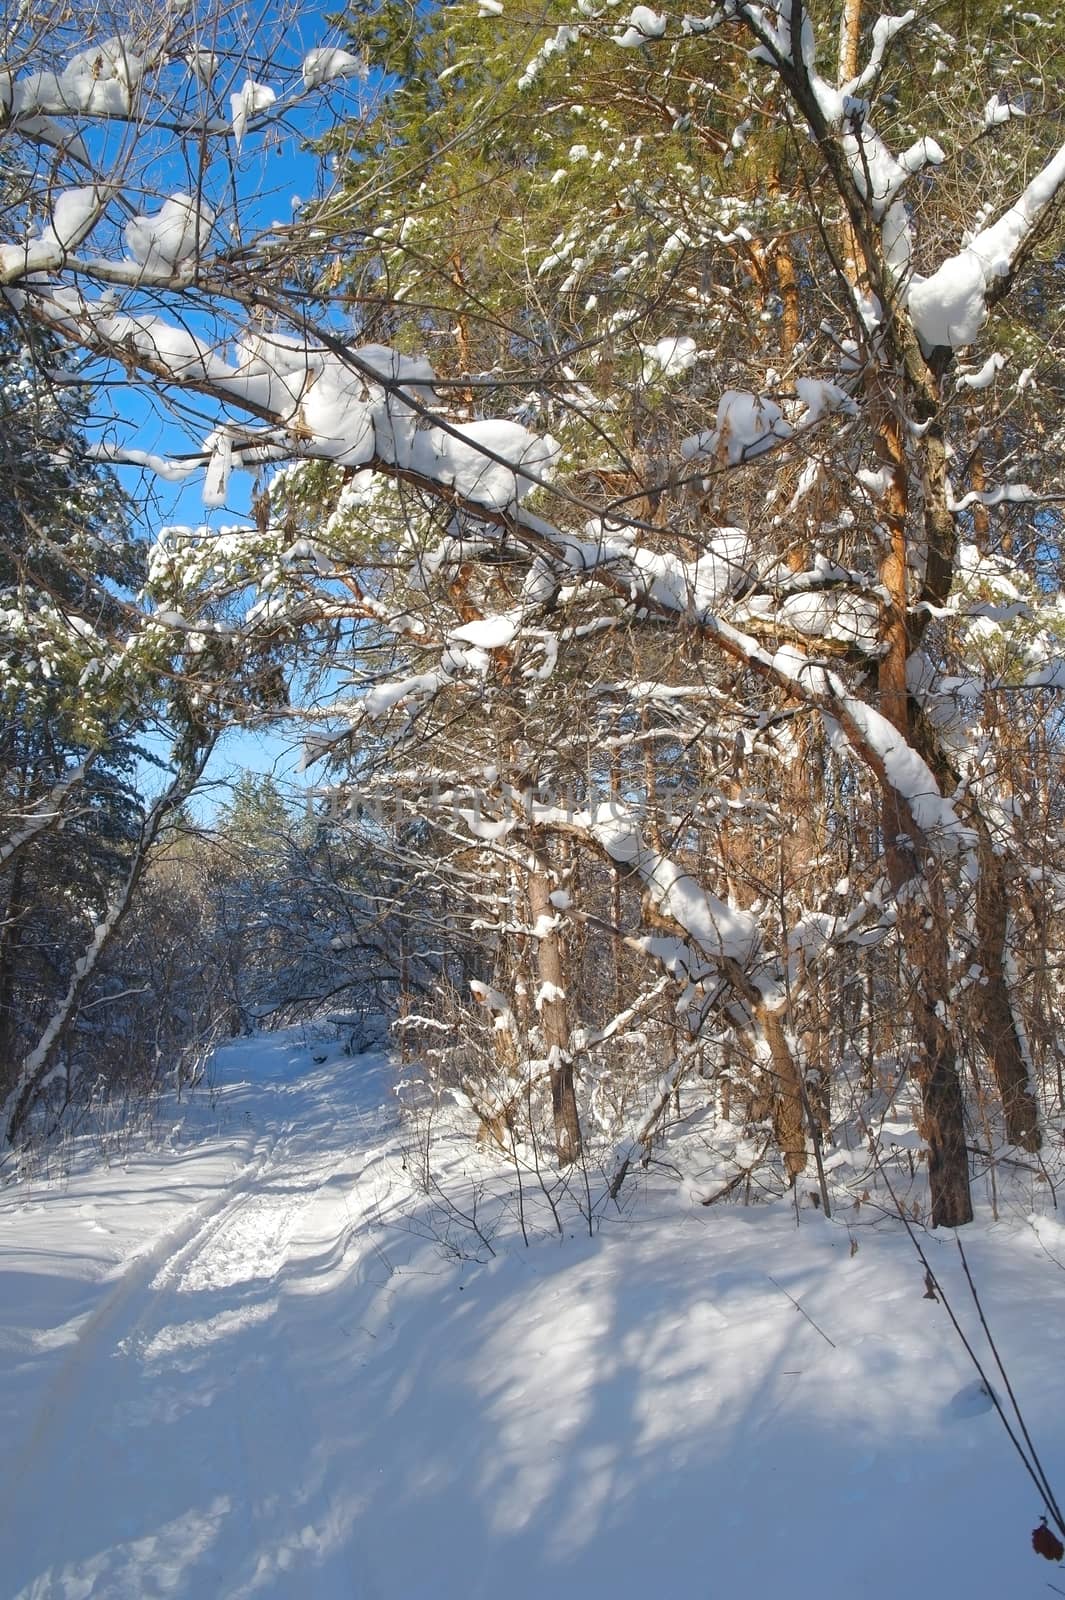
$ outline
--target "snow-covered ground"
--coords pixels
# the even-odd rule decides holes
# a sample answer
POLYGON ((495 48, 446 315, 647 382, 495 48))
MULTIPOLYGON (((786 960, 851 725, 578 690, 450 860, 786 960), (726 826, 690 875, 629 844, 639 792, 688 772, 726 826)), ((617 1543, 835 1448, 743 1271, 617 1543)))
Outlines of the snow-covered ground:
MULTIPOLYGON (((0 1595, 3 1600, 284 1597, 288 1600, 542 1600, 542 1596, 706 1600, 781 1594, 821 1599, 1044 1594, 1065 1576, 1033 1555, 1028 1538, 1042 1507, 899 1226, 862 1212, 832 1221, 782 1206, 701 1208, 678 1190, 647 1188, 627 1215, 604 1208, 592 1238, 572 1205, 562 1239, 547 1232, 529 1194, 530 1247, 524 1247, 514 1195, 473 1146, 442 1137, 433 1160, 439 1188, 423 1193, 418 1145, 396 1116, 388 1065, 379 1057, 350 1058, 298 1032, 240 1040, 218 1053, 215 1091, 176 1111, 168 1138, 106 1163, 85 1149, 66 1178, 0 1190, 0 1595), (482 1240, 463 1223, 476 1204, 482 1240)), ((1052 1220, 1033 1226, 1021 1212, 967 1229, 964 1243, 991 1323, 1052 1483, 1065 1486, 1065 1230, 1052 1220)), ((979 1331, 953 1239, 920 1236, 967 1327, 979 1331)))

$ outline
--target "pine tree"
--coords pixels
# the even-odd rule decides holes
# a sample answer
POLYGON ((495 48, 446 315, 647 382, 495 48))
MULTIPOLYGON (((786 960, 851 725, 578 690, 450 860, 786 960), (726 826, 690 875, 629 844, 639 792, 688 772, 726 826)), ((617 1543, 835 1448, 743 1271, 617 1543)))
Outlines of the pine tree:
POLYGON ((59 359, 54 343, 42 338, 28 345, 22 329, 8 315, 0 324, 0 483, 0 613, 2 620, 4 730, 0 760, 0 790, 4 799, 2 914, 0 929, 0 1098, 15 1081, 19 1054, 32 1040, 81 952, 81 944, 132 848, 140 809, 136 791, 136 726, 118 726, 110 694, 87 697, 84 684, 123 633, 128 596, 144 567, 126 504, 111 474, 81 464, 79 426, 85 413, 75 391, 63 390, 44 370, 59 359))

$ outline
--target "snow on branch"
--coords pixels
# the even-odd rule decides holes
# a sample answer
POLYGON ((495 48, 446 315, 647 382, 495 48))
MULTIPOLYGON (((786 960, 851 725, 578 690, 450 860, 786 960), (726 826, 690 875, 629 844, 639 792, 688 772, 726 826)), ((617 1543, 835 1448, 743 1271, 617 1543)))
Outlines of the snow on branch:
POLYGON ((17 831, 0 842, 0 867, 4 866, 23 846, 61 821, 69 796, 83 783, 97 755, 91 752, 84 760, 68 769, 46 794, 18 819, 21 824, 17 831))
POLYGON ((838 717, 849 742, 875 766, 882 766, 885 782, 903 799, 917 828, 936 856, 970 855, 975 850, 976 838, 973 830, 962 823, 952 802, 943 796, 929 766, 891 723, 874 708, 844 692, 838 681, 833 687, 837 697, 838 717))
POLYGON ((137 215, 126 225, 124 238, 131 257, 146 273, 166 277, 202 256, 215 221, 213 210, 202 201, 182 192, 171 196, 154 215, 137 215))
MULTIPOLYGON (((216 133, 228 123, 238 150, 249 127, 260 123, 281 99, 277 91, 249 76, 230 98, 230 118, 184 115, 179 87, 164 78, 165 69, 179 60, 208 95, 232 68, 232 59, 196 42, 196 32, 184 6, 176 8, 168 25, 151 39, 121 33, 78 50, 59 68, 0 71, 0 109, 7 114, 12 128, 23 137, 54 143, 53 118, 79 121, 146 120, 164 108, 172 113, 171 125, 191 131, 216 133)), ((367 66, 362 58, 334 45, 312 47, 288 73, 288 101, 346 80, 367 78, 367 66)))
POLYGON ((110 192, 102 186, 90 185, 66 190, 57 197, 48 220, 40 224, 35 233, 20 243, 0 245, 0 283, 10 283, 28 275, 59 270, 67 261, 69 256, 91 232, 109 203, 110 192))
POLYGON ((864 69, 854 78, 841 87, 841 93, 846 97, 861 95, 876 85, 883 70, 889 45, 914 22, 918 14, 917 9, 912 8, 898 16, 881 15, 874 24, 872 32, 872 47, 864 69))
POLYGON ((28 71, 12 81, 11 76, 0 76, 0 98, 16 126, 22 125, 24 131, 33 132, 33 121, 44 113, 63 116, 74 112, 87 117, 129 117, 147 71, 157 64, 159 59, 130 35, 117 35, 76 53, 59 72, 47 70, 28 71))
POLYGON ((307 52, 302 63, 302 75, 304 87, 310 90, 347 78, 366 78, 368 70, 364 60, 348 51, 335 47, 317 47, 307 52))
MULTIPOLYGON (((925 136, 900 155, 891 151, 872 126, 870 103, 861 96, 878 82, 890 42, 916 19, 916 9, 897 17, 882 17, 874 24, 872 50, 863 72, 835 86, 815 70, 816 44, 808 9, 801 7, 800 46, 794 48, 792 0, 779 0, 770 7, 729 0, 725 13, 742 18, 759 42, 752 55, 772 66, 791 85, 816 136, 835 135, 851 182, 880 231, 884 263, 926 353, 936 348, 959 349, 974 342, 987 319, 989 307, 1006 292, 1021 257, 1065 186, 1065 144, 1058 150, 997 222, 977 232, 958 253, 950 257, 928 278, 912 271, 912 223, 899 196, 909 179, 926 167, 940 165, 946 158, 936 139, 925 136)), ((991 114, 992 123, 1011 114, 1008 104, 1003 115, 991 114)))
POLYGON ((757 961, 761 950, 760 928, 755 916, 716 897, 672 859, 645 841, 635 813, 620 797, 581 810, 563 809, 529 799, 524 806, 530 825, 586 835, 619 869, 636 874, 656 912, 676 925, 705 958, 715 963, 726 961, 745 967, 757 961))
POLYGON ((957 349, 973 343, 987 320, 989 307, 1006 293, 1023 254, 1065 188, 1065 144, 1062 145, 997 222, 977 232, 960 252, 950 257, 928 278, 913 274, 905 299, 917 332, 926 350, 938 347, 957 349))
MULTIPOLYGON (((548 522, 525 504, 533 490, 550 484, 561 453, 555 440, 507 417, 458 420, 445 415, 431 364, 382 345, 347 346, 339 336, 303 324, 295 306, 287 313, 280 288, 271 302, 245 262, 240 275, 219 248, 221 235, 212 207, 194 184, 142 209, 123 197, 125 258, 81 260, 74 255, 119 198, 103 183, 61 190, 34 237, 1 248, 0 267, 13 305, 69 341, 154 380, 209 396, 224 413, 203 439, 206 502, 223 504, 232 468, 303 457, 400 478, 453 507, 456 515, 514 541, 530 557, 524 590, 513 609, 464 622, 433 644, 438 658, 370 688, 360 706, 367 717, 424 704, 462 676, 483 683, 493 651, 519 648, 538 607, 553 603, 563 583, 606 594, 617 612, 686 620, 781 692, 836 719, 853 747, 887 785, 903 793, 919 827, 940 838, 954 838, 957 822, 925 768, 914 775, 908 746, 900 748, 805 655, 764 651, 750 633, 725 621, 729 606, 751 592, 756 572, 748 535, 740 528, 712 528, 699 538, 698 555, 681 557, 631 524, 593 517, 574 529, 548 522), (223 338, 224 312, 239 324, 223 338), (253 421, 235 424, 234 408, 253 421)), ((899 195, 908 178, 943 154, 928 138, 896 157, 876 135, 859 92, 878 76, 891 41, 914 14, 878 21, 866 69, 849 83, 835 87, 818 74, 811 17, 785 0, 775 6, 731 4, 729 14, 745 22, 778 72, 788 65, 844 156, 853 186, 882 230, 888 262, 908 297, 919 333, 938 316, 951 344, 969 332, 1065 181, 1065 149, 1035 178, 1009 212, 928 280, 909 279, 910 225, 899 195)), ((119 39, 69 60, 59 73, 18 76, 10 89, 14 119, 40 114, 130 115, 163 56, 119 39)), ((841 384, 800 376, 795 385, 800 405, 788 418, 770 397, 730 388, 719 397, 715 427, 687 442, 687 459, 706 454, 731 466, 759 459, 805 426, 854 415, 856 401, 841 384)), ((788 594, 769 618, 817 642, 877 644, 876 599, 841 602, 788 594)), ((635 845, 648 891, 677 922, 696 917, 699 945, 707 953, 743 942, 738 931, 716 932, 715 913, 691 909, 684 881, 646 863, 635 845)), ((282 102, 260 80, 265 67, 234 94, 232 129, 200 122, 202 142, 239 140, 282 102)), ((356 58, 323 49, 303 57, 299 92, 357 74, 356 58)), ((665 33, 665 21, 647 7, 635 7, 625 24, 647 43, 665 33)), ((115 445, 111 457, 161 466, 153 453, 115 445)), ((764 620, 753 603, 732 617, 754 627, 764 620)), ((650 348, 675 360, 680 336, 650 348)), ((211 62, 195 54, 197 81, 210 78, 211 62)), ((163 470, 182 476, 189 468, 182 462, 163 470)))
MULTIPOLYGON (((538 436, 519 423, 502 418, 457 422, 429 410, 435 373, 427 362, 376 344, 350 349, 331 337, 296 336, 258 330, 238 336, 232 361, 191 330, 150 312, 132 315, 115 310, 111 298, 89 299, 77 288, 34 286, 8 290, 12 303, 69 340, 127 364, 132 362, 173 385, 195 388, 220 400, 234 402, 270 424, 256 442, 246 436, 242 453, 247 464, 296 457, 330 460, 343 466, 397 468, 474 504, 498 511, 513 507, 551 474, 560 448, 550 436, 538 436)), ((219 445, 213 434, 206 451, 214 459, 219 445)))

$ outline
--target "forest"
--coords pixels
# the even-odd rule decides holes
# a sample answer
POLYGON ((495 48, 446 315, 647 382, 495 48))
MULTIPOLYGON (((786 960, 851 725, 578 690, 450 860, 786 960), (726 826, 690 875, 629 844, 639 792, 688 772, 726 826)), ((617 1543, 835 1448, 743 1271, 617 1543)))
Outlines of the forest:
POLYGON ((1 93, 5 241, 0 248, 0 693, 0 1078, 6 1175, 94 1105, 140 1100, 194 1073, 218 1040, 307 1018, 332 1018, 354 1053, 384 1039, 481 1144, 525 1171, 599 1175, 613 1197, 649 1162, 717 1199, 787 1196, 825 1211, 863 1204, 881 1179, 913 1219, 957 1228, 1006 1164, 1047 1182, 1065 1111, 1059 1029, 1065 848, 1062 782, 1065 96, 1062 13, 947 0, 884 16, 865 6, 729 0, 698 13, 596 1, 356 4, 337 18, 165 0, 153 8, 27 6, 7 11, 1 93), (219 803, 211 764, 239 728, 303 751, 299 779, 246 774, 219 803))

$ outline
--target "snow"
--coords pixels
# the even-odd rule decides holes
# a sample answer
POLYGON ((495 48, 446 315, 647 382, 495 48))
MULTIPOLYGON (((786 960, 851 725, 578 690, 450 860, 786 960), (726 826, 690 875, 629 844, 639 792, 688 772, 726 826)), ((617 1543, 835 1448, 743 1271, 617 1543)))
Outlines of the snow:
POLYGON ((140 466, 167 481, 180 482, 199 469, 196 462, 178 462, 152 452, 118 446, 106 441, 86 442, 84 450, 87 459, 140 466))
POLYGON ((672 859, 654 849, 641 835, 637 819, 619 797, 584 811, 557 812, 551 806, 532 804, 531 817, 535 823, 562 819, 572 831, 586 831, 616 864, 636 872, 656 909, 674 921, 705 957, 715 961, 733 961, 746 966, 759 950, 760 940, 757 920, 747 912, 716 897, 672 859))
POLYGON ((638 5, 631 10, 627 20, 628 24, 623 33, 612 40, 615 44, 624 48, 636 48, 664 34, 666 27, 666 18, 645 5, 638 5))
POLYGON ((748 538, 742 534, 727 535, 709 540, 710 549, 694 562, 686 562, 670 554, 638 549, 632 551, 630 559, 641 580, 639 590, 673 610, 702 617, 712 614, 744 578, 746 561, 750 554, 748 538))
MULTIPOLYGON (((214 1093, 170 1110, 162 1142, 80 1148, 64 1179, 28 1181, 0 1193, 0 1418, 4 1433, 0 1563, 9 1600, 305 1600, 492 1600, 496 1597, 788 1594, 803 1600, 848 1600, 891 1600, 914 1589, 981 1596, 1034 1593, 1052 1576, 1033 1556, 1028 1537, 1042 1509, 939 1302, 925 1297, 923 1271, 903 1230, 874 1204, 849 1206, 830 1222, 808 1206, 701 1206, 705 1186, 643 1176, 635 1208, 601 1207, 590 1234, 571 1197, 561 1240, 525 1195, 532 1243, 521 1246, 510 1173, 443 1128, 432 1156, 442 1199, 477 1215, 493 1253, 416 1187, 411 1133, 397 1121, 387 1064, 301 1039, 298 1032, 236 1041, 218 1053, 214 1093)), ((986 1213, 963 1237, 985 1311, 1052 1483, 1065 1471, 1060 1269, 1065 1233, 1058 1219, 1018 1210, 994 1224, 986 1213)), ((918 1233, 936 1274, 984 1360, 990 1361, 951 1235, 918 1233)), ((862 1145, 841 1149, 831 1180, 861 1190, 862 1145)))
POLYGON ((106 197, 98 187, 92 185, 66 190, 57 197, 48 221, 41 224, 35 237, 21 244, 7 244, 0 246, 0 276, 15 278, 27 273, 54 269, 62 265, 69 251, 73 250, 89 232, 104 209, 106 197))
POLYGON ((40 71, 25 74, 14 82, 10 112, 23 123, 43 112, 62 115, 73 112, 96 116, 125 116, 130 112, 136 91, 143 77, 145 62, 129 36, 114 36, 72 57, 62 72, 40 71))
POLYGON ((951 802, 941 794, 932 772, 920 756, 885 717, 871 707, 850 697, 842 696, 841 703, 862 737, 883 765, 889 783, 907 802, 915 823, 927 837, 932 848, 940 855, 971 850, 975 843, 974 833, 962 824, 951 802))
POLYGON ((449 675, 442 670, 420 674, 376 686, 368 690, 359 701, 360 710, 369 718, 376 718, 409 701, 432 697, 449 679, 449 675))
POLYGON ((929 349, 940 346, 958 349, 974 342, 987 319, 987 298, 997 280, 1007 275, 1024 244, 1065 183, 1065 147, 1064 143, 997 222, 975 234, 961 252, 948 258, 929 278, 914 274, 905 300, 922 344, 929 349))
POLYGON ((125 226, 124 235, 127 250, 133 259, 149 271, 167 274, 201 255, 215 221, 212 209, 203 202, 185 193, 176 193, 168 198, 154 215, 137 215, 125 226))
POLYGON ((800 377, 795 380, 796 393, 805 408, 798 425, 804 428, 818 422, 822 417, 838 412, 851 416, 858 415, 858 406, 854 398, 834 382, 807 377, 800 377))
POLYGON ((209 452, 209 459, 204 482, 203 501, 206 508, 219 508, 224 506, 227 497, 233 454, 233 440, 224 428, 215 430, 204 443, 209 452))
POLYGON ((990 387, 1006 362, 1006 357, 1000 352, 994 352, 976 371, 967 371, 960 373, 957 379, 958 386, 978 390, 990 387))
POLYGON ((1026 114, 1026 109, 1023 103, 1012 100, 999 91, 988 100, 983 112, 982 125, 986 129, 1001 125, 1015 118, 1023 118, 1026 114))
POLYGON ((54 207, 50 223, 51 233, 61 247, 67 249, 78 241, 99 214, 104 201, 103 193, 96 186, 85 186, 64 192, 59 196, 54 207))
POLYGON ((186 54, 184 59, 190 71, 203 88, 210 88, 219 68, 219 60, 217 55, 212 51, 201 49, 195 49, 186 54))
MULTIPOLYGON (((1009 274, 1024 244, 1065 183, 1065 146, 1061 147, 996 223, 980 230, 929 277, 911 271, 912 226, 900 195, 908 180, 925 167, 942 165, 946 155, 934 138, 924 137, 898 157, 879 138, 870 121, 870 104, 860 94, 878 80, 888 44, 916 18, 916 10, 878 20, 873 26, 873 47, 863 73, 837 88, 815 71, 816 42, 810 17, 802 8, 799 52, 812 93, 828 127, 838 131, 853 181, 881 225, 885 258, 899 286, 921 343, 927 351, 940 346, 958 350, 974 342, 987 319, 989 298, 997 280, 1009 274)), ((727 0, 725 14, 741 13, 764 43, 751 52, 752 58, 774 66, 776 57, 795 62, 790 0, 782 0, 775 6, 739 5, 737 0, 727 0)), ((995 97, 984 109, 984 129, 1023 112, 1023 108, 995 97)), ((862 315, 871 328, 870 307, 862 315)), ((877 307, 874 322, 883 320, 877 307)))
POLYGON ((238 371, 225 381, 231 394, 252 399, 294 421, 314 451, 345 465, 362 466, 376 458, 455 489, 463 498, 495 510, 507 510, 523 498, 540 481, 549 479, 560 448, 549 435, 538 436, 519 423, 498 419, 419 426, 419 413, 409 401, 425 406, 433 401, 433 370, 423 358, 409 358, 385 346, 371 345, 354 349, 350 355, 278 334, 249 334, 238 348, 238 371))
POLYGON ((505 838, 514 828, 514 818, 488 819, 483 816, 478 808, 455 807, 455 816, 462 821, 474 837, 488 843, 493 843, 505 838))
POLYGON ((245 80, 241 90, 230 96, 231 116, 235 147, 239 152, 250 121, 273 105, 277 98, 276 92, 268 85, 260 84, 249 78, 245 80))
POLYGON ((853 97, 873 85, 882 69, 887 49, 896 36, 915 20, 917 13, 913 8, 897 16, 880 16, 872 27, 873 46, 865 68, 859 76, 845 86, 842 92, 848 97, 853 97))
POLYGON ((747 962, 758 947, 757 921, 738 907, 725 903, 709 893, 689 874, 664 857, 659 857, 649 863, 641 863, 642 875, 661 910, 676 921, 707 955, 725 960, 747 962))
POLYGON ((537 436, 521 424, 503 419, 487 419, 479 421, 453 424, 447 428, 436 426, 415 433, 409 444, 409 464, 413 470, 444 485, 453 486, 462 497, 480 505, 503 511, 525 497, 538 481, 548 481, 560 448, 550 436, 537 436))
MULTIPOLYGON (((221 396, 273 414, 279 425, 256 436, 245 429, 244 463, 253 464, 305 454, 360 468, 377 463, 420 475, 491 511, 510 511, 536 487, 550 480, 561 450, 556 440, 505 418, 424 425, 423 409, 435 400, 430 363, 375 344, 349 349, 272 331, 250 330, 237 340, 234 364, 190 330, 151 313, 117 314, 111 297, 89 300, 75 288, 35 289, 32 300, 61 331, 121 346, 166 369, 173 378, 207 382, 221 396)), ((154 269, 167 280, 178 257, 195 246, 197 233, 210 224, 205 206, 192 213, 184 196, 174 196, 156 217, 138 219, 139 229, 130 240, 148 259, 130 277, 134 283, 154 269)), ((25 268, 25 246, 17 246, 13 258, 0 253, 0 273, 17 278, 25 268)), ((27 291, 11 288, 7 296, 17 308, 27 303, 27 291)), ((210 435, 204 449, 214 452, 210 435)))
POLYGON ((544 1005, 564 1001, 566 997, 566 991, 551 981, 544 981, 540 986, 534 998, 534 1007, 538 1013, 542 1011, 544 1005))
POLYGON ((719 399, 715 428, 685 440, 681 446, 682 459, 689 460, 702 456, 725 459, 730 466, 760 456, 780 441, 790 437, 793 430, 783 417, 780 407, 771 399, 747 391, 725 390, 719 399))
POLYGON ((366 77, 367 68, 363 60, 350 52, 336 47, 319 47, 309 51, 302 62, 302 72, 304 87, 308 90, 326 85, 336 80, 354 77, 366 77))
MULTIPOLYGON (((948 483, 948 507, 953 512, 961 512, 976 504, 992 507, 1007 503, 1016 504, 1031 503, 1039 498, 1031 486, 1021 483, 1004 484, 987 491, 970 491, 956 501, 948 483)), ((961 547, 962 553, 959 557, 959 567, 965 571, 974 571, 982 558, 975 546, 966 544, 961 547)))
POLYGON ((653 344, 641 346, 643 361, 643 376, 645 382, 652 382, 659 378, 666 379, 680 376, 691 369, 697 358, 697 347, 694 339, 688 336, 663 337, 653 344))
POLYGON ((504 648, 510 644, 516 636, 521 618, 499 615, 468 623, 448 634, 449 640, 465 642, 486 650, 504 648))
POLYGON ((1026 675, 1024 681, 1026 686, 1034 688, 1045 688, 1060 689, 1065 688, 1065 661, 1058 659, 1032 670, 1026 675))
POLYGON ((829 640, 875 653, 880 649, 881 605, 871 596, 851 594, 842 590, 830 589, 821 591, 813 590, 786 595, 778 601, 770 595, 753 597, 738 610, 734 619, 739 627, 761 618, 773 620, 774 625, 810 638, 829 640))
POLYGON ((51 827, 64 805, 68 795, 78 788, 92 764, 92 757, 67 770, 40 801, 21 814, 22 827, 11 833, 0 844, 0 867, 6 862, 25 844, 43 830, 51 827))
POLYGON ((507 998, 499 991, 479 980, 470 980, 470 989, 476 1001, 496 1013, 510 1015, 510 1007, 507 998))

